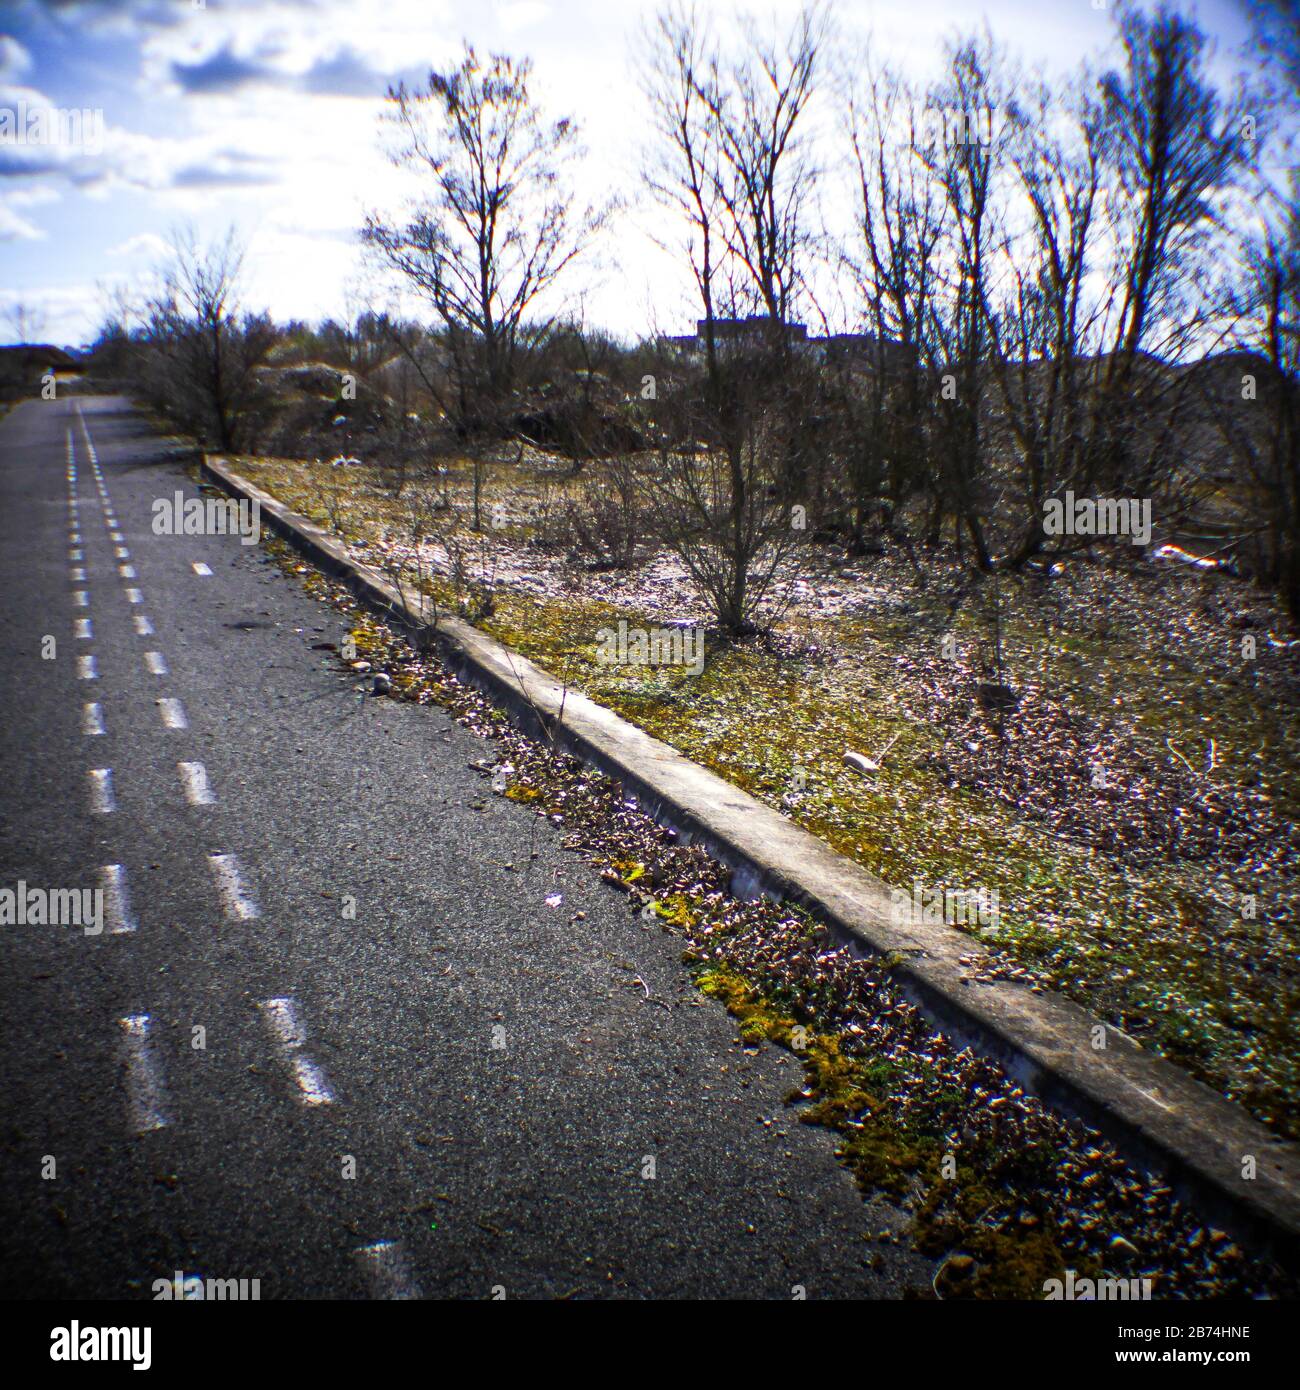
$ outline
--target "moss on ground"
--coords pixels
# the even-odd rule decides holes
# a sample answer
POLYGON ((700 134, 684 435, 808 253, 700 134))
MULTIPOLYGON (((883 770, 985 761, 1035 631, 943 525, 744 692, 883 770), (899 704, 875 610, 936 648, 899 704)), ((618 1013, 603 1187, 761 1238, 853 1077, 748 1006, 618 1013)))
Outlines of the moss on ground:
MULTIPOLYGON (((621 619, 651 627, 662 617, 574 596, 549 598, 499 585, 478 625, 555 675, 759 798, 891 884, 981 885, 1000 894, 999 921, 964 928, 1045 985, 1071 997, 1186 1068, 1290 1137, 1300 1136, 1300 1041, 1292 1024, 1300 1009, 1295 896, 1266 897, 1255 920, 1243 919, 1235 905, 1255 888, 1248 874, 1208 860, 1131 864, 1067 839, 988 793, 946 784, 933 770, 944 732, 906 705, 894 665, 899 652, 933 636, 940 617, 924 607, 791 624, 808 656, 784 656, 759 644, 728 645, 712 640, 703 673, 600 664, 597 632, 621 619), (842 766, 846 748, 877 756, 889 749, 869 782, 842 766), (828 663, 817 647, 848 648, 855 659, 828 663)), ((1225 784, 1260 787, 1284 817, 1300 808, 1300 715, 1273 707, 1231 663, 1193 667, 1183 655, 1154 649, 1148 633, 1045 631, 1039 613, 1011 598, 1005 620, 1005 661, 1012 672, 1052 685, 1074 710, 1104 720, 1118 711, 1152 750, 1211 761, 1225 784)), ((295 508, 328 524, 332 504, 306 467, 275 460, 239 460, 242 472, 295 508)), ((345 533, 373 544, 395 523, 396 508, 372 470, 352 470, 342 509, 345 533)), ((465 598, 440 581, 429 586, 445 609, 465 598)), ((970 611, 957 620, 956 634, 975 641, 979 626, 970 611)))
MULTIPOLYGON (((936 1105, 927 1130, 903 1129, 884 1100, 891 1081, 891 1063, 847 1054, 840 1036, 811 1031, 731 968, 712 964, 697 971, 697 984, 705 994, 722 1002, 737 1021, 741 1038, 751 1045, 767 1042, 790 1049, 803 1062, 804 1086, 788 1098, 799 1106, 802 1123, 829 1127, 840 1136, 837 1154, 865 1193, 885 1192, 896 1198, 918 1197, 914 1241, 921 1252, 944 1259, 934 1285, 943 1297, 1041 1299, 1046 1279, 1063 1277, 1066 1264, 1051 1223, 1028 1208, 995 1228, 982 1224, 981 1217, 993 1208, 1005 1209, 1008 1193, 1005 1155, 995 1166, 973 1165, 966 1156, 950 1178, 944 1176, 943 1126, 957 1113, 957 1102, 936 1105)), ((1040 1172, 1017 1175, 1042 1183, 1051 1180, 1053 1162, 1038 1154, 1040 1172)))

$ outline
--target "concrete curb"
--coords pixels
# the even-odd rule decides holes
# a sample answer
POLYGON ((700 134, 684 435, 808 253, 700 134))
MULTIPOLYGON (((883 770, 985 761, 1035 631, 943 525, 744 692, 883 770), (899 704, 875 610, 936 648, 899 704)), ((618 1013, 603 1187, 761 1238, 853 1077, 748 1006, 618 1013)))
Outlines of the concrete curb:
MULTIPOLYGON (((452 670, 503 706, 525 731, 552 738, 588 763, 620 779, 647 812, 707 848, 733 872, 733 891, 741 897, 765 894, 806 906, 853 948, 894 959, 894 976, 913 1002, 950 1035, 1002 1064, 1028 1091, 1101 1131, 1134 1161, 1155 1171, 1235 1237, 1292 1268, 1300 1267, 1300 1149, 1278 1138, 1240 1108, 1065 998, 1010 982, 974 983, 968 960, 985 955, 977 941, 949 926, 894 922, 889 886, 756 799, 576 691, 567 691, 544 670, 457 618, 441 617, 436 630, 442 654, 452 670), (1251 1156, 1257 1168, 1253 1180, 1242 1174, 1251 1156)), ((203 456, 203 478, 234 495, 256 501, 270 524, 322 568, 345 583, 359 600, 410 627, 420 620, 378 571, 352 560, 341 543, 237 474, 223 460, 203 456)))

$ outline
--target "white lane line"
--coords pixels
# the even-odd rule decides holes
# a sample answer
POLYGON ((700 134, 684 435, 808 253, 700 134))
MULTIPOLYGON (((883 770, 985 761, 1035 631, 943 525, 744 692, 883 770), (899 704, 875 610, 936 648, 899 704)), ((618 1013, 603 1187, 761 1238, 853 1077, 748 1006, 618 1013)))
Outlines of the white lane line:
POLYGON ((82 537, 80 532, 76 530, 70 530, 68 538, 70 546, 80 546, 82 543, 82 537))
POLYGON ((81 548, 77 547, 72 547, 69 552, 69 562, 73 564, 84 561, 84 554, 81 548))
POLYGON ((121 532, 115 529, 110 529, 110 540, 116 545, 120 545, 124 543, 124 538, 121 532))
POLYGON ((132 564, 124 564, 119 565, 119 577, 125 579, 135 579, 137 576, 136 571, 132 564))
POLYGON ((300 1019, 297 1005, 292 998, 281 997, 263 1001, 260 1006, 271 1033, 278 1044, 291 1071, 304 1103, 308 1105, 332 1104, 334 1097, 320 1067, 302 1050, 306 1040, 306 1033, 300 1019))
POLYGON ((168 672, 168 667, 162 654, 155 651, 145 653, 144 659, 149 673, 158 676, 166 676, 168 672))
POLYGON ((149 636, 154 635, 154 629, 149 618, 143 614, 135 616, 135 630, 138 636, 149 636))
POLYGON ((89 607, 88 593, 83 590, 73 591, 72 597, 74 606, 81 607, 89 607))
POLYGON ((230 919, 251 920, 260 916, 256 901, 244 886, 239 862, 234 854, 210 853, 208 857, 209 864, 225 914, 230 919))
POLYGON ((168 1122, 164 1113, 163 1090, 157 1063, 150 1043, 151 1019, 146 1013, 120 1018, 125 1063, 129 1124, 136 1133, 143 1133, 165 1127, 168 1122))
POLYGON ((215 804, 216 798, 210 786, 204 765, 200 762, 180 761, 177 765, 187 801, 194 806, 198 806, 215 804))
POLYGON ((357 1249, 353 1253, 361 1267, 368 1283, 372 1298, 379 1300, 419 1300, 422 1295, 411 1271, 406 1250, 400 1242, 383 1241, 357 1249))
POLYGON ((115 558, 121 561, 130 560, 130 553, 128 548, 124 546, 117 546, 115 549, 115 558))
POLYGON ((88 776, 91 811, 98 814, 112 813, 116 808, 111 769, 89 769, 88 776))
POLYGON ((136 932, 137 924, 131 908, 125 868, 118 864, 102 866, 100 872, 101 882, 105 898, 106 913, 110 924, 110 933, 115 934, 136 932))
POLYGON ((76 639, 93 640, 93 635, 92 621, 88 618, 74 619, 74 636, 76 639))
POLYGON ((76 583, 86 583, 86 571, 84 568, 75 566, 70 569, 70 581, 76 583))
POLYGON ((161 699, 158 703, 163 721, 167 728, 177 730, 185 730, 188 726, 186 715, 181 701, 177 698, 169 697, 161 699))
POLYGON ((76 402, 76 412, 81 429, 92 468, 97 476, 100 471, 96 450, 91 439, 79 402, 76 402))
POLYGON ((213 572, 207 564, 203 562, 193 562, 192 567, 196 575, 203 576, 211 576, 213 572))
POLYGON ((77 657, 77 670, 78 678, 82 680, 93 680, 97 679, 96 663, 93 655, 88 654, 77 657))
POLYGON ((86 703, 83 707, 83 734, 89 736, 104 735, 106 731, 101 706, 97 703, 86 703))
POLYGON ((126 591, 126 596, 130 604, 137 605, 143 602, 143 596, 141 590, 137 588, 128 588, 126 591))

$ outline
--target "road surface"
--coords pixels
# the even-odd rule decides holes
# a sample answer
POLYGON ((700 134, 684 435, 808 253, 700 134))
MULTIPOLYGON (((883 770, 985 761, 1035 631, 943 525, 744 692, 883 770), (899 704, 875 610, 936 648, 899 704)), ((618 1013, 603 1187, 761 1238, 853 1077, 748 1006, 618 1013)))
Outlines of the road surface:
POLYGON ((77 397, 20 404, 0 424, 0 638, 6 658, 0 668, 0 888, 105 889, 104 930, 16 923, 0 928, 3 1286, 8 1297, 153 1298, 158 1279, 257 1280, 260 1298, 560 1297, 888 1297, 929 1277, 925 1261, 870 1237, 902 1214, 861 1200, 825 1132, 801 1126, 781 1101, 799 1078, 795 1060, 775 1049, 746 1055, 725 1012, 693 991, 675 938, 650 930, 528 809, 495 796, 468 765, 489 749, 442 711, 360 696, 324 643, 342 639, 344 621, 235 536, 154 535, 154 501, 198 491, 122 399, 77 397), (629 987, 628 960, 668 1010, 629 987))

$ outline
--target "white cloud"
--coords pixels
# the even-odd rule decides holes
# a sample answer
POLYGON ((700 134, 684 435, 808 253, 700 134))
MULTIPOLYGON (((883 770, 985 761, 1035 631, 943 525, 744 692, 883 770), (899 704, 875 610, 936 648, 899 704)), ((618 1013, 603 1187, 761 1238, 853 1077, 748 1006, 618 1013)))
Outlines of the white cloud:
POLYGON ((60 201, 62 196, 59 191, 43 184, 9 190, 3 200, 10 207, 34 207, 60 201))
POLYGON ((135 257, 146 256, 152 258, 160 258, 168 252, 167 242, 160 236, 151 232, 144 232, 131 237, 106 250, 105 255, 111 257, 135 257))
POLYGON ((16 211, 8 204, 0 202, 0 242, 19 240, 45 240, 46 233, 16 211))
POLYGON ((30 70, 32 61, 30 52, 24 45, 10 35, 0 35, 0 82, 11 82, 30 70))
POLYGON ((499 22, 503 31, 511 35, 530 28, 548 17, 551 12, 551 6, 541 0, 516 0, 501 7, 499 14, 499 22))

